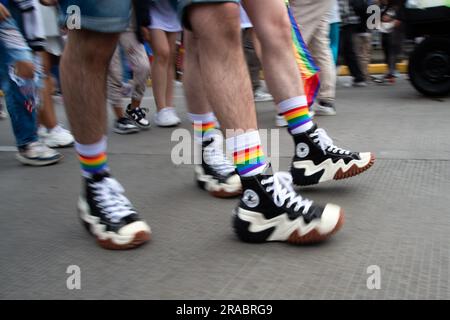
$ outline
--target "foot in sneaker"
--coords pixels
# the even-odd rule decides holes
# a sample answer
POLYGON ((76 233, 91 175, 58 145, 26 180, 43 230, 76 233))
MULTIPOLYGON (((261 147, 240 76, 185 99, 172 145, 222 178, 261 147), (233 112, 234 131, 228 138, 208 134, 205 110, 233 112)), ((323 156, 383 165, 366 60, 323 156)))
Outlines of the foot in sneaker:
POLYGON ((118 134, 129 134, 136 133, 140 131, 139 127, 135 125, 133 121, 125 117, 124 117, 115 121, 113 131, 118 134))
POLYGON ((288 124, 283 115, 279 114, 278 113, 275 117, 275 125, 278 127, 287 127, 288 125, 288 124))
POLYGON ((74 138, 70 132, 59 125, 57 125, 52 129, 48 129, 42 126, 38 130, 38 134, 41 141, 46 145, 51 148, 63 148, 73 146, 74 142, 74 138))
POLYGON ((204 141, 202 145, 202 165, 195 165, 195 175, 198 185, 203 189, 207 191, 212 195, 221 198, 233 197, 242 194, 242 188, 240 178, 235 172, 235 169, 233 165, 226 157, 222 149, 222 138, 216 134, 209 140, 204 141))
POLYGON ((176 126, 181 123, 180 119, 177 115, 175 108, 171 107, 167 107, 162 109, 154 115, 154 120, 157 125, 157 126, 164 127, 171 127, 176 126))
POLYGON ((139 128, 144 129, 149 129, 151 126, 150 122, 147 120, 146 115, 146 110, 142 108, 138 107, 137 107, 133 109, 132 110, 131 105, 130 103, 127 107, 125 112, 129 119, 131 119, 139 128))
POLYGON ((63 155, 56 151, 48 147, 40 141, 36 141, 29 144, 23 147, 19 148, 19 152, 16 156, 17 160, 26 165, 35 166, 44 166, 54 164, 60 161, 63 157, 63 155))
POLYGON ((327 102, 321 101, 318 102, 313 104, 312 108, 311 108, 315 113, 316 115, 321 116, 332 116, 336 115, 336 110, 333 104, 327 102))
POLYGON ((367 170, 373 165, 375 158, 373 154, 369 152, 360 153, 348 151, 340 148, 334 145, 332 140, 323 129, 318 129, 315 124, 314 127, 303 133, 293 135, 295 146, 295 155, 291 167, 291 172, 293 179, 295 185, 311 185, 330 180, 338 180, 355 176, 367 170))
POLYGON ((291 174, 285 172, 278 172, 273 175, 263 174, 250 177, 242 177, 243 195, 238 206, 235 210, 233 220, 233 225, 236 233, 240 240, 247 242, 259 243, 271 241, 281 241, 296 244, 308 244, 322 242, 340 229, 345 221, 343 211, 338 205, 328 204, 323 207, 314 205, 312 201, 303 198, 293 190, 291 174))
POLYGON ((262 88, 257 88, 254 93, 254 101, 257 102, 273 101, 273 96, 269 93, 265 92, 262 88))
POLYGON ((117 180, 111 177, 106 173, 95 174, 92 178, 84 178, 84 194, 80 196, 78 203, 78 209, 82 222, 90 233, 95 236, 99 245, 103 248, 117 250, 129 249, 137 247, 145 243, 150 239, 151 231, 146 222, 142 220, 130 202, 124 195, 124 190, 117 180))

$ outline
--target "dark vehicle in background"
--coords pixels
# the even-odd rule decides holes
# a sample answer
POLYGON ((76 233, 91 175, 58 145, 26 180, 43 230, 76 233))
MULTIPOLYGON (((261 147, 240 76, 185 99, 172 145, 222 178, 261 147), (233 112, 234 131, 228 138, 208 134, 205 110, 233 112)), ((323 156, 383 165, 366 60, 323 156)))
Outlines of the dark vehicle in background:
POLYGON ((450 0, 429 0, 427 1, 413 0, 405 2, 404 15, 406 26, 407 37, 413 39, 422 38, 411 53, 409 58, 408 71, 410 80, 412 84, 417 90, 425 95, 434 97, 443 96, 450 94, 450 0))

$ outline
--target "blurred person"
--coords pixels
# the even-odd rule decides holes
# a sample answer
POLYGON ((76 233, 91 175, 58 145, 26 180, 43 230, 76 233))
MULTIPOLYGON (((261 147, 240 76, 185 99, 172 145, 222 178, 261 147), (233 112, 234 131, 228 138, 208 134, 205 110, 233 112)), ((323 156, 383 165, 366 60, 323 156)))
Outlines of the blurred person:
POLYGON ((329 14, 332 7, 332 0, 319 1, 309 0, 290 0, 291 7, 293 11, 303 37, 309 49, 312 56, 320 69, 319 75, 320 79, 320 88, 316 100, 311 108, 317 115, 331 116, 336 114, 335 103, 336 69, 330 46, 329 33, 329 14))
POLYGON ((398 56, 401 52, 403 38, 402 21, 402 5, 403 1, 399 0, 395 0, 391 1, 387 0, 381 0, 381 20, 380 31, 382 35, 382 46, 385 58, 385 61, 388 67, 387 73, 380 79, 376 79, 376 82, 380 82, 395 83, 397 77, 396 72, 396 65, 398 56))
POLYGON ((158 127, 168 127, 177 126, 181 121, 177 114, 173 104, 173 89, 175 77, 176 38, 178 33, 183 30, 177 18, 175 10, 169 0, 160 0, 152 3, 150 11, 150 23, 149 27, 150 31, 148 40, 153 51, 154 56, 154 60, 152 64, 152 85, 157 111, 154 116, 154 121, 158 127))
POLYGON ((116 119, 114 125, 113 132, 120 134, 126 134, 135 133, 142 129, 149 129, 151 125, 146 116, 146 108, 141 108, 141 103, 144 96, 150 72, 150 63, 145 49, 143 44, 144 36, 143 29, 150 24, 148 12, 133 10, 132 17, 129 25, 125 32, 122 32, 119 37, 118 44, 111 60, 108 75, 108 99, 110 100, 116 119), (121 104, 123 95, 125 90, 123 81, 122 72, 124 65, 121 59, 121 48, 132 70, 133 78, 131 88, 131 103, 127 106, 125 112, 121 104))
POLYGON ((352 4, 355 12, 359 17, 360 21, 353 39, 355 48, 355 52, 357 56, 361 71, 364 77, 364 81, 366 82, 370 80, 370 77, 368 69, 371 57, 372 45, 372 34, 367 25, 367 21, 369 17, 367 10, 368 7, 373 4, 373 0, 352 0, 352 4))
POLYGON ((238 1, 197 1, 180 1, 179 11, 186 28, 193 31, 192 44, 195 49, 198 68, 190 68, 192 83, 203 83, 204 91, 194 86, 185 88, 187 96, 190 90, 203 92, 213 108, 222 128, 227 133, 226 148, 233 154, 236 170, 241 178, 243 194, 234 214, 233 223, 236 233, 241 240, 249 242, 284 241, 295 243, 309 243, 323 240, 339 229, 342 224, 343 215, 338 206, 328 205, 324 209, 301 197, 293 188, 293 184, 306 185, 341 177, 339 171, 346 172, 342 177, 348 177, 360 172, 357 167, 365 171, 374 162, 371 153, 354 153, 336 147, 323 129, 318 129, 311 119, 301 78, 292 47, 291 27, 284 0, 244 0, 243 5, 253 24, 262 49, 262 62, 268 88, 288 124, 288 129, 294 140, 296 152, 292 163, 291 174, 283 172, 271 174, 261 146, 257 125, 251 86, 241 46, 238 1), (332 164, 329 168, 327 164, 348 163, 339 169, 332 164), (289 227, 281 222, 289 217, 289 227))
POLYGON ((37 8, 40 13, 41 22, 43 26, 45 41, 44 49, 37 52, 40 56, 42 62, 43 82, 43 87, 41 91, 42 100, 38 112, 38 122, 40 125, 38 129, 39 139, 50 148, 67 147, 72 146, 74 142, 74 138, 69 131, 65 129, 58 123, 52 96, 55 90, 51 72, 53 66, 59 64, 59 58, 63 52, 64 44, 60 31, 58 21, 58 12, 56 6, 45 6, 37 4, 37 8))
POLYGON ((355 51, 354 38, 360 23, 360 18, 355 13, 350 0, 339 0, 339 5, 341 21, 341 33, 340 37, 341 41, 341 51, 344 59, 344 63, 348 66, 350 73, 353 78, 352 85, 356 87, 363 87, 367 86, 367 82, 366 82, 358 60, 358 57, 355 51))
POLYGON ((332 0, 332 4, 330 12, 330 16, 329 20, 330 30, 329 36, 330 40, 330 45, 332 52, 335 65, 339 64, 338 63, 339 51, 339 44, 340 24, 341 20, 340 15, 338 0, 332 0))
POLYGON ((20 3, 11 1, 0 0, 0 79, 3 91, 18 150, 16 157, 22 164, 34 166, 42 166, 57 163, 63 158, 61 154, 49 148, 39 141, 37 133, 37 106, 39 102, 38 92, 40 67, 33 55, 32 51, 18 26, 30 23, 29 17, 36 14, 33 3, 20 3))

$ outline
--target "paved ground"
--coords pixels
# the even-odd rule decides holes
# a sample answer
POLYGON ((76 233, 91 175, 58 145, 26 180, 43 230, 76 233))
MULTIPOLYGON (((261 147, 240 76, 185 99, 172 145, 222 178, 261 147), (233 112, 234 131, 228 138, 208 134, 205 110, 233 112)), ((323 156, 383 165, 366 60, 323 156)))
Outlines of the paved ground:
MULTIPOLYGON (((404 79, 394 87, 373 86, 360 89, 339 87, 338 92, 338 116, 317 119, 320 125, 328 129, 338 145, 358 150, 373 150, 378 157, 375 166, 365 174, 349 180, 303 189, 303 194, 319 202, 335 202, 345 208, 347 220, 343 230, 330 241, 319 246, 299 247, 283 244, 250 245, 237 241, 230 226, 231 211, 237 200, 216 200, 194 186, 192 168, 188 165, 174 166, 170 160, 171 149, 176 144, 170 140, 172 130, 156 128, 133 136, 110 135, 110 162, 115 174, 126 187, 129 196, 152 226, 154 238, 152 242, 138 250, 122 252, 105 251, 99 248, 77 221, 75 205, 79 190, 78 166, 72 149, 61 150, 66 157, 60 165, 42 168, 22 167, 15 159, 12 151, 0 152, 0 298, 63 299, 121 298, 130 299, 335 299, 360 298, 365 299, 450 298, 450 196, 450 99, 432 100, 419 96, 404 79), (67 290, 66 284, 68 265, 78 265, 81 269, 81 290, 67 290), (367 267, 378 265, 381 271, 381 290, 367 289, 367 267)), ((280 168, 287 168, 292 150, 290 138, 285 131, 280 131, 280 168)), ((258 116, 262 128, 272 128, 274 113, 271 103, 258 104, 258 116)), ((14 146, 9 121, 0 121, 0 146, 14 146)), ((176 101, 183 119, 183 127, 188 128, 181 91, 177 90, 179 97, 176 101)), ((59 106, 60 119, 65 119, 59 106)))

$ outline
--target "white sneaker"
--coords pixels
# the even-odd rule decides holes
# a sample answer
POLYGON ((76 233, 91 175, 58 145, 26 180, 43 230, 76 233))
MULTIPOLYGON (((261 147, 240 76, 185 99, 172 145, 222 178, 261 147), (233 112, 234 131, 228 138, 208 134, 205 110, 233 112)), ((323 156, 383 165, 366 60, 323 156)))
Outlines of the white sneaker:
POLYGON ((336 110, 334 106, 330 103, 322 103, 315 102, 312 107, 312 110, 319 116, 332 116, 336 115, 336 110))
POLYGON ((164 127, 169 127, 176 126, 181 123, 181 119, 177 116, 175 108, 171 107, 167 107, 154 114, 154 122, 155 122, 157 126, 164 127))
POLYGON ((257 102, 272 101, 273 99, 273 98, 271 94, 264 91, 263 89, 259 88, 255 90, 254 95, 254 101, 257 102))
POLYGON ((7 118, 7 114, 5 110, 5 107, 1 100, 0 101, 0 120, 5 119, 7 118))
POLYGON ((275 119, 275 125, 278 127, 287 127, 288 125, 288 124, 283 115, 276 114, 275 119))
POLYGON ((38 134, 42 142, 46 144, 49 148, 62 148, 72 146, 74 142, 74 138, 70 132, 59 125, 49 130, 41 126, 38 130, 38 134))
POLYGON ((31 143, 24 147, 19 149, 19 154, 18 152, 16 156, 17 160, 26 165, 37 166, 43 166, 53 164, 59 162, 64 156, 58 152, 47 147, 46 145, 39 141, 31 143))

